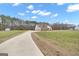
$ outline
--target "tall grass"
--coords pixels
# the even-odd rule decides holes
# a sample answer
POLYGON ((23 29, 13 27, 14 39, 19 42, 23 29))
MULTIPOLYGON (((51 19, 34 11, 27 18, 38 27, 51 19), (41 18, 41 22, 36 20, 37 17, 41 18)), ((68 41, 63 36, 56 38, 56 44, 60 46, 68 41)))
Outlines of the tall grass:
POLYGON ((57 44, 56 45, 61 47, 62 48, 68 49, 69 51, 73 51, 78 53, 79 55, 79 31, 55 31, 51 32, 37 32, 36 34, 43 38, 44 38, 50 42, 57 44))

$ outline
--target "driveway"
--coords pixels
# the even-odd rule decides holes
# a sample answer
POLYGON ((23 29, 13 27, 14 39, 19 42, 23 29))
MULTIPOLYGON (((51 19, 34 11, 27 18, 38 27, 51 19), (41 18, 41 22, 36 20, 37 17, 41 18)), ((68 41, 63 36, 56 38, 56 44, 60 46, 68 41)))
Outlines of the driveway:
POLYGON ((17 36, 6 41, 1 44, 0 45, 0 55, 3 54, 8 54, 8 56, 43 56, 43 55, 36 45, 32 39, 31 35, 32 31, 28 31, 24 33, 17 36))

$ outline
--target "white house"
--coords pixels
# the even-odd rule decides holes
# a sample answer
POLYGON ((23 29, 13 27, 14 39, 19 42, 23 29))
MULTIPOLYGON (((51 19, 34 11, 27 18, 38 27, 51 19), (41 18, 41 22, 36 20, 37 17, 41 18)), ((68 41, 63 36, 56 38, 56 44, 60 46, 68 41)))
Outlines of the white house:
POLYGON ((75 30, 79 30, 79 26, 77 26, 76 25, 75 30))
POLYGON ((35 30, 41 30, 41 27, 38 25, 36 25, 35 28, 35 30))
POLYGON ((43 30, 52 30, 52 27, 46 23, 38 23, 40 24, 36 24, 35 29, 36 30, 42 31, 43 30))
POLYGON ((5 28, 5 31, 10 31, 12 29, 8 28, 5 28))

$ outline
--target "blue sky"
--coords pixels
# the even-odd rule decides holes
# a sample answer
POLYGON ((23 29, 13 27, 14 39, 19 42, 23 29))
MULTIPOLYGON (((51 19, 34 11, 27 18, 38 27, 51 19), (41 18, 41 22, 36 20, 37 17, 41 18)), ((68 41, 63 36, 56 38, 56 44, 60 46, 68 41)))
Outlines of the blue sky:
POLYGON ((64 23, 79 24, 79 4, 73 3, 23 3, 25 4, 21 3, 10 3, 4 4, 5 3, 1 4, 0 5, 0 14, 2 14, 14 17, 20 18, 24 20, 31 20, 41 22, 47 22, 52 24, 53 23, 57 22, 64 23))

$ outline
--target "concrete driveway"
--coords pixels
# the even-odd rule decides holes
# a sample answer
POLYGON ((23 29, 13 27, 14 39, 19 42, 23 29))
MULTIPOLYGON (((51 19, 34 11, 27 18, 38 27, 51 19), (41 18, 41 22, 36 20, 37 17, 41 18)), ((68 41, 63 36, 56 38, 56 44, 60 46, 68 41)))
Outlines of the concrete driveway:
POLYGON ((0 55, 3 54, 8 54, 8 56, 43 56, 43 55, 36 45, 32 39, 31 34, 32 31, 28 31, 24 33, 17 36, 6 41, 1 44, 0 45, 0 55))

